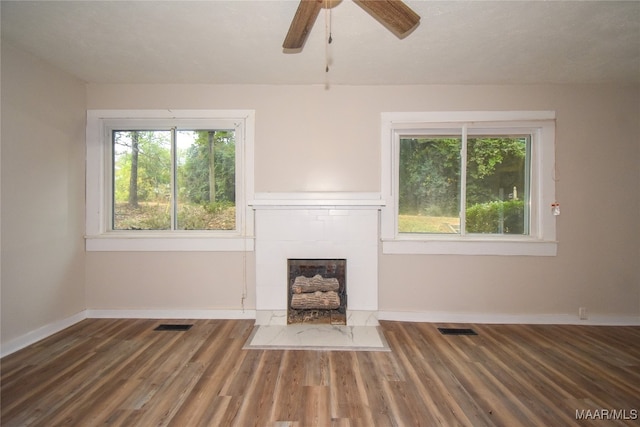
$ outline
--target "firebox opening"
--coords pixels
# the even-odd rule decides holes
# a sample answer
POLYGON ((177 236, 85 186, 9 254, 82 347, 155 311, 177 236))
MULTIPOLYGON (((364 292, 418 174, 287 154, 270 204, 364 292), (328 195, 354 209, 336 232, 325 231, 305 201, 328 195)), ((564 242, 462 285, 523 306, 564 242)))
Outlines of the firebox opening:
POLYGON ((323 324, 346 325, 347 296, 346 291, 346 259, 288 259, 287 316, 287 324, 307 323, 314 324, 323 324))

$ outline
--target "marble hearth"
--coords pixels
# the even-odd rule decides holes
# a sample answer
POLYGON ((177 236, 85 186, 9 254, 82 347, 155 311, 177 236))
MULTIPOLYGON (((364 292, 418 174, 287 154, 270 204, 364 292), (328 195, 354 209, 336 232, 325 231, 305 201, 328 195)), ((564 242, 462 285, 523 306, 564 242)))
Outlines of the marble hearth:
POLYGON ((256 291, 256 325, 287 325, 288 276, 287 263, 289 259, 347 259, 347 280, 348 288, 347 326, 377 326, 378 294, 378 267, 379 211, 384 204, 378 193, 353 193, 349 192, 331 193, 302 192, 298 193, 257 193, 251 205, 255 211, 256 291))

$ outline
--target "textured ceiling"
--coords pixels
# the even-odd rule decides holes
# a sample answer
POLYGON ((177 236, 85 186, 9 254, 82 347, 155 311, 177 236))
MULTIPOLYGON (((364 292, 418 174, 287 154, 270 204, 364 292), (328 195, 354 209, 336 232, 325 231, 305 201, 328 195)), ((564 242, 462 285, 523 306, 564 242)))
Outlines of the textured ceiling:
POLYGON ((297 54, 284 54, 281 45, 297 6, 297 1, 24 1, 1 1, 2 39, 71 73, 88 82, 101 83, 189 83, 324 84, 327 78, 332 84, 523 84, 542 83, 640 83, 640 1, 405 1, 422 17, 419 27, 404 40, 399 40, 351 0, 343 0, 330 11, 333 43, 328 48, 325 42, 326 12, 321 12, 303 51, 297 54), (331 64, 329 73, 324 72, 327 53, 331 64))

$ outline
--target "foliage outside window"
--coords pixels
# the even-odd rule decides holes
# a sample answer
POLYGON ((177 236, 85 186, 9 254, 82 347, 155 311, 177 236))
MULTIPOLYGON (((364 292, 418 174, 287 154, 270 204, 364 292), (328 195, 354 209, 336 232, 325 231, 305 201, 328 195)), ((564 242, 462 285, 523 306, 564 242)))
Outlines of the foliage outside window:
POLYGON ((232 230, 236 228, 235 211, 235 139, 233 130, 113 130, 113 137, 113 230, 232 230))
POLYGON ((381 233, 383 253, 398 254, 522 255, 555 256, 557 249, 555 238, 555 219, 551 207, 555 202, 555 113, 550 111, 486 111, 470 112, 445 112, 382 113, 382 196, 386 203, 381 212, 381 233))
POLYGON ((453 135, 437 136, 400 136, 398 210, 398 232, 403 233, 465 234, 474 233, 527 235, 529 231, 528 194, 529 135, 515 136, 497 135, 468 137, 453 135))

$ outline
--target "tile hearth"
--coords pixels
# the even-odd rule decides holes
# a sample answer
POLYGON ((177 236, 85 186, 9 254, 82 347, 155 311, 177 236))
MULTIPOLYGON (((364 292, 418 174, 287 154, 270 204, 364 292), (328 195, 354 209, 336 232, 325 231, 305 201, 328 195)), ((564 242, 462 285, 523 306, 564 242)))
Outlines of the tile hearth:
POLYGON ((313 325, 298 324, 294 325, 260 325, 255 327, 243 349, 259 349, 308 350, 331 350, 354 351, 390 351, 383 334, 377 326, 313 325))

